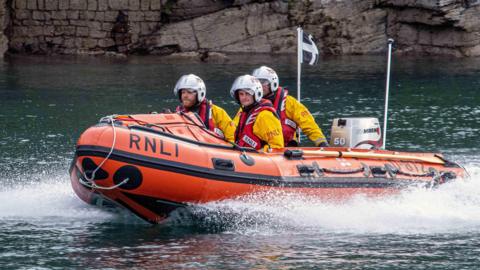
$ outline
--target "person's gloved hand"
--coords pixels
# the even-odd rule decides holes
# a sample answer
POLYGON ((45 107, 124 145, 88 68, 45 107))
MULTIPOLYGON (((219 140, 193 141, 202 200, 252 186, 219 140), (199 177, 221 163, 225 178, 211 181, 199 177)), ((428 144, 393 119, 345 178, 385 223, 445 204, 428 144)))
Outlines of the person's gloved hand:
POLYGON ((325 141, 323 142, 322 142, 317 146, 320 147, 329 147, 329 144, 325 141))
POLYGON ((328 147, 329 145, 326 140, 325 138, 319 138, 321 139, 317 139, 314 143, 316 147, 328 147))

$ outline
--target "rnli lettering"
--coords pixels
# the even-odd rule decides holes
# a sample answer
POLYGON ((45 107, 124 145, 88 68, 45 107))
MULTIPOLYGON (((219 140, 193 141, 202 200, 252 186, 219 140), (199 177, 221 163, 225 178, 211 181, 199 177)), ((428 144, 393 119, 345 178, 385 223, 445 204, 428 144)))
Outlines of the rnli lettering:
POLYGON ((417 164, 413 162, 406 162, 404 161, 400 162, 394 161, 390 161, 389 164, 401 171, 407 171, 415 173, 427 173, 430 171, 425 166, 423 163, 417 164))
POLYGON ((285 124, 295 129, 297 128, 297 126, 295 122, 287 118, 285 120, 285 124))
POLYGON ((275 138, 273 137, 278 136, 280 135, 280 131, 276 129, 274 130, 267 131, 267 133, 266 134, 268 139, 275 138))
POLYGON ((132 148, 134 143, 136 146, 137 150, 140 150, 139 141, 140 143, 140 136, 134 134, 130 134, 130 141, 129 148, 132 148))
POLYGON ((145 137, 145 145, 144 143, 145 148, 144 150, 148 152, 149 150, 149 146, 152 152, 156 152, 156 140, 152 139, 154 138, 150 139, 149 137, 145 137))
POLYGON ((179 148, 177 143, 167 143, 160 139, 153 138, 145 136, 140 136, 136 134, 130 134, 130 139, 129 148, 133 148, 139 151, 142 151, 154 153, 158 153, 162 155, 170 156, 174 155, 175 157, 179 157, 179 148))
POLYGON ((412 171, 413 171, 415 167, 416 171, 418 171, 418 168, 414 165, 416 164, 406 163, 405 166, 407 170, 412 171))
POLYGON ((257 147, 257 143, 252 139, 246 135, 243 135, 245 136, 241 139, 245 142, 254 148, 256 148, 257 147))

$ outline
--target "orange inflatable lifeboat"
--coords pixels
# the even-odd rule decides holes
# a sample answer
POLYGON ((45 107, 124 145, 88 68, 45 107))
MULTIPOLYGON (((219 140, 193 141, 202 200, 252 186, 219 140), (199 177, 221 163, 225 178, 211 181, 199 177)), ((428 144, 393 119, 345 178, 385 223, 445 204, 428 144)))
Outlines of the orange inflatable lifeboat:
POLYGON ((98 124, 87 129, 79 138, 70 172, 72 186, 77 195, 87 203, 98 204, 98 200, 107 201, 124 207, 140 217, 152 223, 162 222, 176 208, 188 205, 238 197, 246 194, 273 190, 306 194, 329 200, 344 199, 356 194, 377 195, 390 194, 412 186, 432 187, 463 176, 466 172, 458 164, 445 160, 441 155, 429 153, 412 153, 339 147, 320 148, 310 147, 293 147, 265 152, 236 146, 226 142, 204 128, 203 123, 192 114, 168 113, 105 117, 98 124))

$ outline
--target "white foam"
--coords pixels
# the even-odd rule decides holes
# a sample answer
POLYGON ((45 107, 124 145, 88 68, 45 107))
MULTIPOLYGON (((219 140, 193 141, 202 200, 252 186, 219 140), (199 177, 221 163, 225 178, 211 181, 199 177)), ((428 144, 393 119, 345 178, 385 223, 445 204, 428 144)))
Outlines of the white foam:
POLYGON ((85 203, 79 199, 73 191, 67 174, 63 173, 58 175, 27 176, 31 179, 36 179, 40 178, 42 182, 30 182, 23 179, 15 179, 23 185, 16 185, 0 190, 0 219, 24 219, 27 221, 31 219, 46 218, 84 219, 92 222, 103 221, 106 219, 112 218, 112 214, 85 203))
MULTIPOLYGON (((311 230, 318 231, 365 233, 453 233, 471 231, 480 232, 480 168, 478 162, 472 162, 466 168, 472 176, 468 181, 457 181, 443 185, 436 189, 428 189, 420 188, 402 192, 394 196, 379 198, 359 196, 345 202, 326 202, 316 198, 280 192, 272 192, 247 196, 240 199, 208 203, 193 208, 194 214, 208 221, 210 225, 226 224, 226 229, 238 232, 249 232, 265 234, 275 233, 279 231, 303 232, 311 230)), ((87 204, 80 200, 72 190, 68 174, 29 175, 29 179, 37 179, 33 183, 22 179, 16 180, 23 185, 16 185, 0 190, 0 220, 17 219, 28 221, 33 219, 54 220, 69 220, 87 222, 123 222, 130 223, 139 221, 123 217, 87 204)))
POLYGON ((402 192, 393 196, 378 198, 359 196, 345 202, 326 202, 315 198, 279 192, 272 192, 245 197, 238 200, 230 200, 205 204, 200 206, 198 212, 206 211, 202 216, 213 216, 220 222, 230 223, 227 227, 237 231, 250 231, 268 233, 274 233, 279 230, 290 230, 294 232, 303 232, 307 230, 315 230, 337 232, 370 233, 403 233, 407 234, 416 233, 455 233, 469 231, 480 232, 480 167, 471 167, 467 168, 473 177, 469 180, 449 183, 435 189, 418 188, 402 192))

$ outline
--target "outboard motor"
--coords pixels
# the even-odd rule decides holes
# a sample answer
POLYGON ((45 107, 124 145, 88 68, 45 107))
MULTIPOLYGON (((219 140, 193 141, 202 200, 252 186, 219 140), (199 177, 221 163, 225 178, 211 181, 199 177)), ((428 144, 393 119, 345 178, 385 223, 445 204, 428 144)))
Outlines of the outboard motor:
POLYGON ((337 147, 344 147, 366 149, 378 149, 382 147, 382 137, 379 122, 377 118, 369 117, 353 117, 349 118, 334 118, 331 129, 331 138, 330 145, 337 147))

